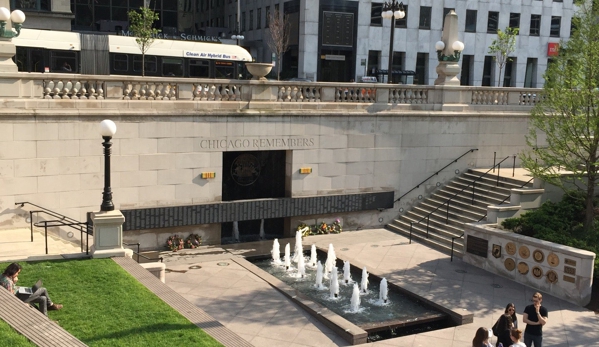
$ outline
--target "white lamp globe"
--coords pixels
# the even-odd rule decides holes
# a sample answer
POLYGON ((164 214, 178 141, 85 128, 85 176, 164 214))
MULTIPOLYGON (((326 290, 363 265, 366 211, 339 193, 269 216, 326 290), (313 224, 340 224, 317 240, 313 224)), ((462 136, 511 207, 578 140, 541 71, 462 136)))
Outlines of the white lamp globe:
POLYGON ((384 19, 390 19, 393 14, 393 12, 389 10, 390 11, 383 11, 381 14, 384 19))
POLYGON ((106 119, 108 120, 103 120, 100 124, 100 133, 102 137, 113 137, 115 134, 117 129, 116 125, 113 121, 106 119))
POLYGON ((445 47, 445 45, 443 41, 437 41, 435 45, 435 49, 438 51, 442 51, 445 47))
POLYGON ((463 43, 460 41, 455 41, 452 45, 453 50, 456 51, 463 51, 464 47, 464 43, 463 43))
POLYGON ((405 17, 405 13, 406 12, 402 11, 399 10, 394 12, 394 17, 397 19, 401 19, 405 17))
POLYGON ((7 8, 3 7, 0 7, 0 21, 8 21, 8 20, 10 17, 10 12, 7 8))
POLYGON ((24 13, 20 10, 14 10, 11 14, 11 21, 16 24, 21 24, 25 21, 26 17, 24 13))

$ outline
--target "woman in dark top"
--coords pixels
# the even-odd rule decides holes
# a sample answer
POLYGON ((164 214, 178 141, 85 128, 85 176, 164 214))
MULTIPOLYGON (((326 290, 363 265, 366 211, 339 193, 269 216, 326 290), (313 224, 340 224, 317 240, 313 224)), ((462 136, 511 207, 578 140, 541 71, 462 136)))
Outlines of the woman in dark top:
POLYGON ((496 346, 499 346, 500 343, 502 343, 504 347, 511 346, 512 342, 510 335, 512 327, 512 318, 509 314, 504 314, 499 318, 497 326, 497 341, 496 346))
POLYGON ((513 328, 518 328, 518 323, 516 313, 515 305, 512 303, 508 303, 507 305, 504 313, 510 315, 512 318, 513 328))

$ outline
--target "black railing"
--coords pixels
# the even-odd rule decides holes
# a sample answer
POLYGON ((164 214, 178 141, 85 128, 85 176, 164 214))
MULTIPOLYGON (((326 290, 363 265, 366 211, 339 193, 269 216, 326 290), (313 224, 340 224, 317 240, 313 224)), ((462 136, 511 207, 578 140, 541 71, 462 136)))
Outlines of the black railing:
POLYGON ((413 224, 420 224, 425 218, 427 221, 426 234, 427 240, 429 236, 429 230, 430 216, 442 207, 447 205, 446 224, 448 224, 449 216, 449 205, 452 200, 461 193, 472 185, 473 186, 472 203, 470 204, 474 204, 475 183, 483 177, 487 175, 490 171, 495 169, 496 166, 498 168, 497 175, 497 187, 499 184, 499 177, 500 167, 501 163, 509 158, 509 155, 484 173, 479 176, 466 186, 452 196, 442 204, 438 206, 432 211, 415 223, 414 222, 410 222, 409 242, 411 243, 413 224))
POLYGON ((478 150, 478 149, 474 148, 476 149, 471 149, 452 161, 448 164, 433 174, 431 175, 421 182, 407 192, 402 195, 394 201, 394 203, 399 201, 408 194, 414 190, 418 188, 423 184, 427 182, 428 180, 437 175, 445 169, 454 163, 457 163, 457 161, 469 153, 471 153, 478 150))
POLYGON ((142 254, 140 254, 140 243, 129 244, 123 242, 123 245, 128 246, 135 246, 137 247, 137 251, 133 251, 134 255, 135 254, 137 258, 136 260, 138 264, 139 262, 139 257, 141 257, 149 261, 155 261, 160 260, 158 261, 163 262, 163 257, 159 257, 153 258, 148 257, 142 254))
POLYGON ((39 209, 29 211, 31 242, 33 242, 33 227, 44 227, 45 243, 45 251, 48 255, 48 227, 58 227, 65 226, 76 230, 80 232, 80 248, 82 253, 84 251, 83 238, 83 233, 86 233, 85 251, 86 255, 89 255, 89 242, 90 228, 87 222, 80 222, 74 219, 30 202, 18 202, 14 204, 23 207, 27 204, 35 207, 39 209), (39 213, 51 216, 58 219, 52 220, 45 220, 34 223, 33 220, 33 214, 39 217, 39 213))
MULTIPOLYGON (((452 237, 451 254, 451 258, 450 256, 451 261, 453 261, 454 245, 455 240, 463 237, 464 235, 464 233, 458 237, 452 237)), ((501 205, 507 201, 511 196, 511 194, 510 194, 505 198, 498 204, 496 205, 501 205)), ((532 178, 527 181, 527 182, 523 184, 518 188, 521 188, 525 186, 531 182, 534 178, 533 176, 532 178)), ((479 222, 483 220, 483 219, 487 217, 487 214, 486 214, 480 218, 477 222, 479 222)))

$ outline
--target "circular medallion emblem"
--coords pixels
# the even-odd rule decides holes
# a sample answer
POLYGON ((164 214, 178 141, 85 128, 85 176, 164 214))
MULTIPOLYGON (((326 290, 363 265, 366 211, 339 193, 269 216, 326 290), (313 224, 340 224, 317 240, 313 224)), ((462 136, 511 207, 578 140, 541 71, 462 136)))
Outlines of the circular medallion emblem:
POLYGON ((547 262, 548 262, 550 266, 555 267, 559 265, 559 258, 556 254, 552 253, 550 253, 547 257, 547 262))
POLYGON ((233 162, 231 166, 231 175, 234 181, 238 184, 242 186, 248 186, 253 184, 257 180, 260 175, 260 162, 254 155, 250 154, 242 154, 237 157, 233 162))
POLYGON ((536 266, 534 266, 531 271, 533 276, 538 279, 541 279, 539 278, 543 277, 543 271, 540 267, 536 266))
POLYGON ((544 254, 540 249, 539 251, 538 249, 533 252, 533 258, 536 262, 541 263, 543 262, 544 258, 544 254))
POLYGON ((513 271, 515 268, 515 261, 511 258, 507 258, 504 262, 504 264, 505 268, 509 271, 513 271))
POLYGON ((546 275, 547 279, 548 282, 552 284, 558 282, 558 276, 556 272, 552 270, 549 270, 546 275))
POLYGON ((524 262, 520 262, 518 265, 518 272, 523 275, 526 275, 528 273, 529 269, 528 265, 524 262))
POLYGON ((530 256, 530 251, 528 247, 526 246, 521 246, 519 249, 519 254, 521 258, 526 259, 530 256))
POLYGON ((516 252, 516 248, 517 250, 515 243, 511 242, 508 242, 505 247, 506 251, 509 255, 514 255, 516 252))

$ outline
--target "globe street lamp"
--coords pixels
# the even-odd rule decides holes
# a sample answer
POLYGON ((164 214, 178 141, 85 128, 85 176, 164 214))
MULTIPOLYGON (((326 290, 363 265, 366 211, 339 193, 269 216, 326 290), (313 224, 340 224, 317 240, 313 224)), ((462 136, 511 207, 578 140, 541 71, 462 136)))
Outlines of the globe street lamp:
POLYGON ((103 194, 103 199, 100 210, 103 211, 114 211, 114 205, 112 201, 111 183, 110 168, 110 160, 111 148, 112 144, 110 141, 116 132, 116 125, 113 121, 109 120, 103 120, 100 124, 100 133, 104 141, 102 144, 104 147, 105 169, 104 172, 105 180, 103 194))
POLYGON ((405 14, 403 2, 397 2, 397 0, 392 0, 384 3, 382 10, 381 16, 385 19, 391 19, 391 26, 389 55, 388 74, 388 83, 393 83, 392 78, 393 54, 394 35, 395 25, 395 20, 404 18, 405 14))
POLYGON ((236 44, 239 45, 240 41, 239 43, 240 40, 244 40, 245 37, 236 29, 234 33, 231 37, 232 39, 236 40, 236 44))
POLYGON ((20 10, 15 10, 11 13, 6 7, 0 7, 0 37, 9 38, 18 37, 20 33, 22 25, 26 18, 25 14, 20 10), (10 18, 15 30, 7 30, 6 25, 10 18))

